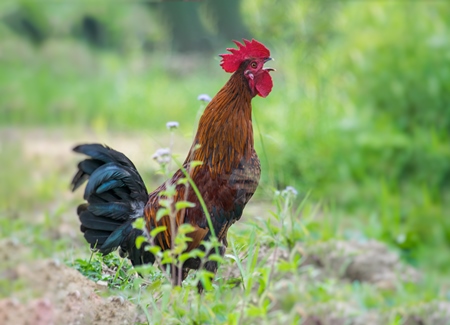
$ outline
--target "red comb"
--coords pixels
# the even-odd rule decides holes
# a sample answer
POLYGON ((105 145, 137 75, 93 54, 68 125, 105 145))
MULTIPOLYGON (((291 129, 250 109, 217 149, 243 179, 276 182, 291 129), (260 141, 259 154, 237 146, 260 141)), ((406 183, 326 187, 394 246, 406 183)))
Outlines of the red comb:
POLYGON ((239 67, 242 62, 250 58, 266 58, 270 57, 270 51, 261 43, 253 39, 250 41, 243 39, 244 44, 234 40, 233 42, 238 46, 238 49, 231 48, 227 48, 227 51, 231 52, 231 54, 223 54, 219 55, 222 59, 220 64, 223 69, 227 72, 231 73, 236 71, 239 67))

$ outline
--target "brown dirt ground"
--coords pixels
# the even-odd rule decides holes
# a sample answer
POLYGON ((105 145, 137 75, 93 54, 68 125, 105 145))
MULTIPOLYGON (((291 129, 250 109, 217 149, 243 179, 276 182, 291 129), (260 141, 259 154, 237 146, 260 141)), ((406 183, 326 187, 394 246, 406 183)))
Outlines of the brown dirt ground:
POLYGON ((21 264, 10 272, 9 276, 21 281, 28 292, 36 298, 11 298, 0 300, 0 323, 6 325, 39 325, 62 324, 95 324, 99 325, 108 324, 135 324, 140 319, 137 306, 121 297, 114 297, 104 298, 101 294, 106 291, 105 287, 88 280, 76 270, 53 260, 42 260, 31 263, 21 264))

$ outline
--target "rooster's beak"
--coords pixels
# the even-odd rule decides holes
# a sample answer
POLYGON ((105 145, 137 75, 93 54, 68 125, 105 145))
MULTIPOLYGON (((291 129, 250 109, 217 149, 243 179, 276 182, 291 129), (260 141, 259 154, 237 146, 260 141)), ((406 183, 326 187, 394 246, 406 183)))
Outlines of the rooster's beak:
MULTIPOLYGON (((266 67, 262 69, 268 71, 270 72, 271 71, 276 71, 274 68, 266 67)), ((269 57, 265 59, 264 62, 265 63, 269 61, 274 61, 274 59, 270 57, 269 57)))

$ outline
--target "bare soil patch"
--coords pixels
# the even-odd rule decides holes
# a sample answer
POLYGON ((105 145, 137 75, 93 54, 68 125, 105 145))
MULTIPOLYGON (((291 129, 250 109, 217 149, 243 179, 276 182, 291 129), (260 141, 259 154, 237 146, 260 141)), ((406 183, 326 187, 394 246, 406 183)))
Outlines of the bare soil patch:
POLYGON ((95 324, 99 325, 116 324, 134 324, 140 320, 137 306, 121 297, 103 297, 107 292, 106 288, 87 279, 77 271, 63 264, 53 260, 41 260, 34 262, 20 265, 10 272, 16 281, 22 280, 25 290, 19 294, 20 298, 11 298, 0 300, 0 323, 7 325, 31 324, 36 325, 61 324, 95 324))

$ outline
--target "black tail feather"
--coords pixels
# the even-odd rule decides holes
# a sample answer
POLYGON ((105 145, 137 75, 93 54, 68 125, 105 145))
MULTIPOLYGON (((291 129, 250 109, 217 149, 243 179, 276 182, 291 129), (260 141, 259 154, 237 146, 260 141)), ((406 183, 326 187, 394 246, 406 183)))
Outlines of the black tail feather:
POLYGON ((91 248, 100 250, 103 253, 101 248, 103 244, 109 237, 111 233, 111 232, 107 231, 95 230, 91 229, 87 229, 84 233, 84 236, 87 241, 87 242, 91 244, 91 248))
POLYGON ((78 165, 78 169, 79 169, 77 173, 74 177, 72 183, 72 190, 74 191, 86 181, 93 172, 103 164, 103 162, 98 160, 92 159, 88 159, 81 161, 78 165))
POLYGON ((148 198, 148 193, 141 177, 132 162, 123 154, 108 147, 97 144, 87 144, 77 146, 73 150, 91 157, 81 161, 78 165, 78 170, 71 183, 73 192, 88 179, 84 195, 87 203, 81 204, 77 210, 81 224, 80 228, 91 248, 99 251, 103 254, 107 254, 115 250, 119 247, 125 252, 134 265, 154 262, 154 257, 142 247, 138 250, 135 245, 136 238, 143 234, 142 230, 133 228, 132 224, 135 219, 143 216, 143 210, 148 198))
MULTIPOLYGON (((134 213, 139 213, 133 210, 133 208, 129 202, 106 202, 104 203, 95 203, 97 204, 92 203, 88 206, 87 210, 91 212, 96 216, 102 216, 116 220, 120 220, 125 221, 131 218, 134 213)), ((142 207, 143 209, 143 204, 142 207)))
POLYGON ((96 216, 88 211, 86 211, 80 214, 79 213, 79 218, 83 226, 87 229, 100 230, 109 231, 113 231, 119 227, 121 226, 122 222, 113 220, 112 219, 100 216, 96 216))

